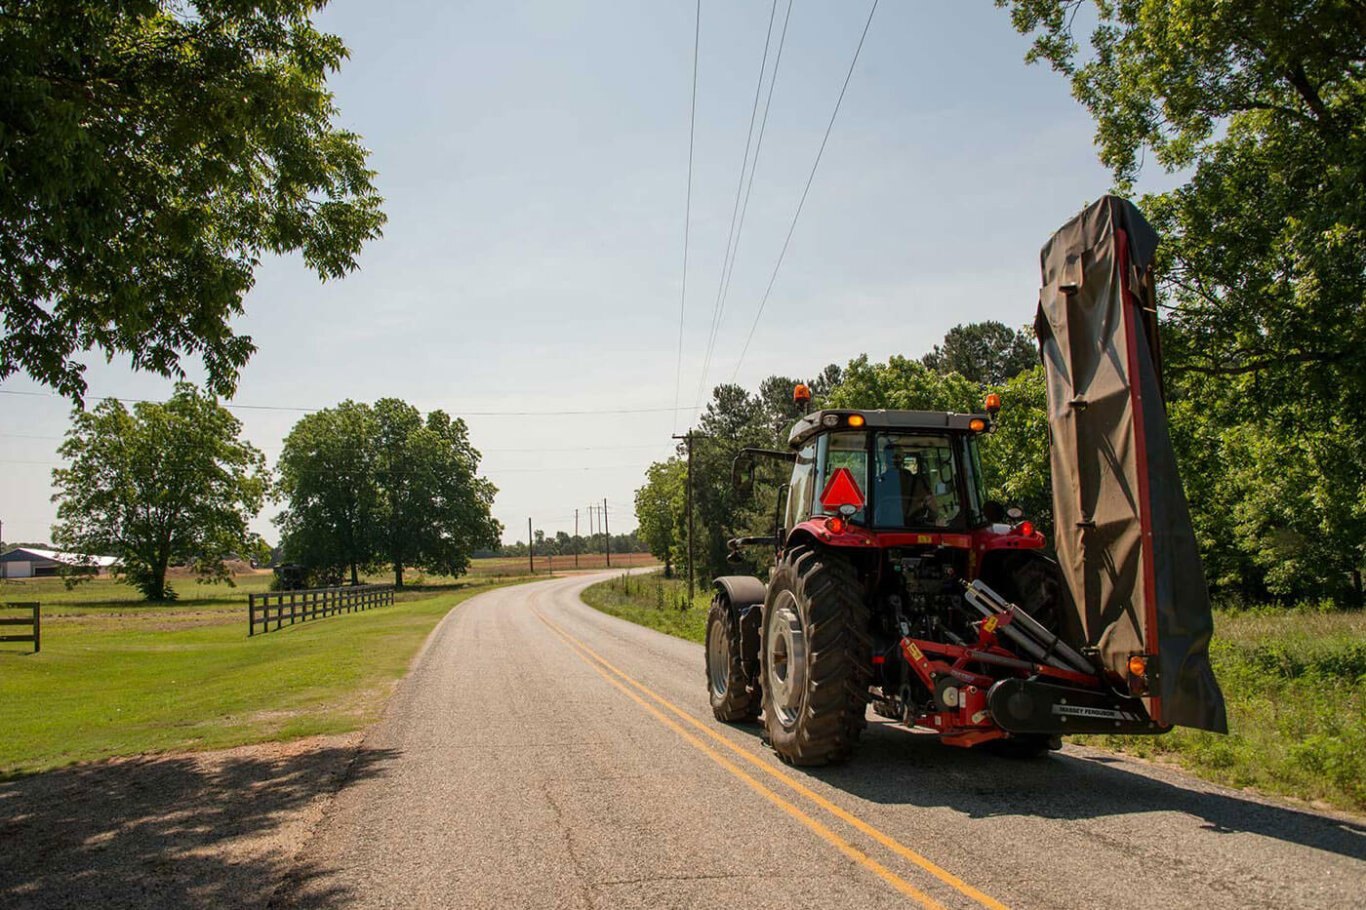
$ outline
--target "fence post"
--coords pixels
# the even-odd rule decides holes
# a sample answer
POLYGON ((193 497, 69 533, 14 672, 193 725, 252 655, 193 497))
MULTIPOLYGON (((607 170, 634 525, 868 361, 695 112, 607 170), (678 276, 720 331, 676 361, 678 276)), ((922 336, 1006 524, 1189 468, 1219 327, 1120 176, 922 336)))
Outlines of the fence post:
POLYGON ((254 636, 255 616, 255 594, 249 594, 249 637, 254 636))
POLYGON ((41 649, 41 626, 40 603, 32 603, 32 621, 34 641, 34 654, 39 653, 41 649))

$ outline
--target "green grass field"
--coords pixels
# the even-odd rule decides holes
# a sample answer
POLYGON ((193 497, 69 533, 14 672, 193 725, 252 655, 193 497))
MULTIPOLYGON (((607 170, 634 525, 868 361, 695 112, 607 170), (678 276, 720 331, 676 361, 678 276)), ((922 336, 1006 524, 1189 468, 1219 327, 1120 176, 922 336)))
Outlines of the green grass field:
MULTIPOLYGON (((1159 737, 1089 736, 1071 740, 1151 759, 1172 762, 1212 781, 1310 800, 1356 811, 1366 810, 1366 612, 1263 609, 1216 613, 1216 632, 1210 655, 1228 705, 1230 735, 1223 736, 1179 728, 1159 737)), ((689 640, 703 642, 710 590, 700 590, 688 605, 685 584, 652 576, 622 576, 587 588, 583 600, 600 611, 689 640)))
POLYGON ((0 600, 41 600, 44 616, 42 652, 34 655, 26 644, 0 644, 0 777, 24 774, 81 761, 148 752, 213 748, 354 730, 374 720, 392 688, 435 623, 462 600, 507 581, 479 578, 403 592, 396 605, 304 623, 250 638, 246 634, 246 592, 265 589, 267 575, 243 578, 236 589, 181 583, 181 601, 172 606, 142 606, 131 589, 103 579, 66 591, 58 581, 7 582, 0 586, 0 600))

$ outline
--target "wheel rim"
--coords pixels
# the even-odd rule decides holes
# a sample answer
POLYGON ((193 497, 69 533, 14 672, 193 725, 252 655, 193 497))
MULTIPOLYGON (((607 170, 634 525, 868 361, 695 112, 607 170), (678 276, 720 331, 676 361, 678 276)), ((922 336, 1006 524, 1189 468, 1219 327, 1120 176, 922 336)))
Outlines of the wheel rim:
POLYGON ((724 621, 712 622, 708 630, 707 641, 708 673, 711 689, 718 696, 723 696, 727 693, 730 658, 730 643, 724 621))
POLYGON ((791 727, 796 721, 805 695, 808 664, 804 630, 795 600, 790 593, 785 590, 774 604, 765 642, 768 690, 774 711, 782 727, 791 727))

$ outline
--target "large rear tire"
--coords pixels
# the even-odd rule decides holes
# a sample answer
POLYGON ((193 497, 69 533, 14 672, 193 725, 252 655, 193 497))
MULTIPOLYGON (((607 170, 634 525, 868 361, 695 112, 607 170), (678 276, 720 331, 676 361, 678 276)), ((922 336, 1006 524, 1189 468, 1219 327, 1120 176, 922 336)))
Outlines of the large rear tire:
POLYGON ((764 719, 768 740, 781 759, 795 765, 812 766, 846 761, 852 754, 858 737, 865 725, 871 662, 870 616, 859 579, 852 565, 837 555, 794 546, 776 567, 768 589, 761 634, 761 673, 764 719))
POLYGON ((744 669, 741 633, 735 612, 725 594, 718 593, 712 600, 707 621, 706 654, 706 672, 711 706, 715 717, 722 722, 753 722, 759 717, 760 705, 758 696, 750 690, 750 682, 744 669))

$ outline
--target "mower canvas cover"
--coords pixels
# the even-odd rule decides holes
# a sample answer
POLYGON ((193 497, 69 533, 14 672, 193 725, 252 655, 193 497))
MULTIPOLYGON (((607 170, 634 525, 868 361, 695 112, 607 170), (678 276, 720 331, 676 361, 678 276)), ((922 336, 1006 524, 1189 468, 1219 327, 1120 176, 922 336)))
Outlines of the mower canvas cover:
POLYGON ((1074 608, 1065 632, 1083 646, 1096 648, 1105 667, 1128 679, 1131 656, 1146 655, 1150 715, 1159 723, 1227 732, 1224 702, 1207 656, 1213 624, 1204 575, 1168 431, 1162 385, 1152 264, 1158 237, 1136 208, 1126 200, 1107 195, 1061 228, 1041 250, 1042 287, 1035 325, 1046 373, 1057 555, 1074 608))

